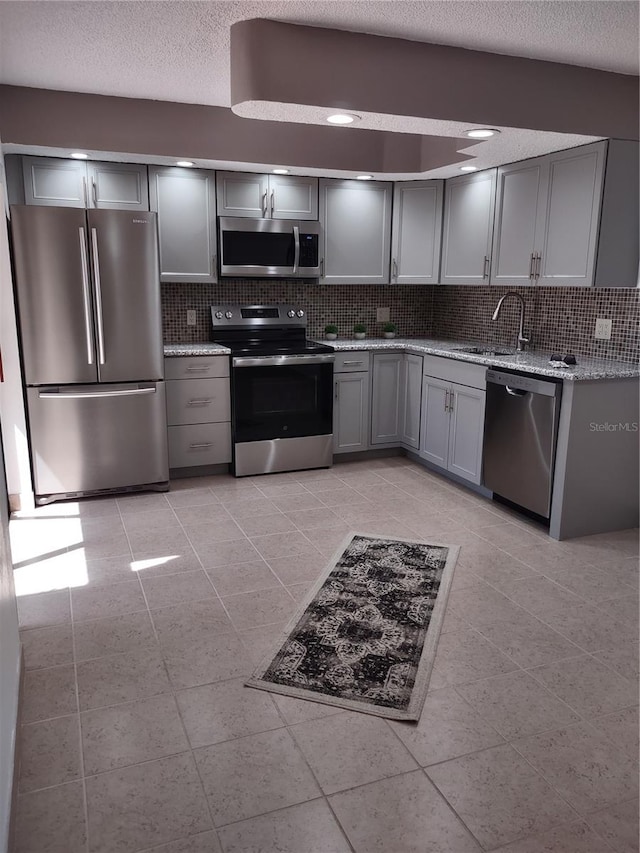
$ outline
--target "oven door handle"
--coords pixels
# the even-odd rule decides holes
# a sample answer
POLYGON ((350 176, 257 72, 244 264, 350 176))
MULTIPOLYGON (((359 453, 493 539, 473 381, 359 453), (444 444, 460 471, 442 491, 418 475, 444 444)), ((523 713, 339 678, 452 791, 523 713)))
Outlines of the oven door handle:
POLYGON ((271 356, 249 357, 242 356, 234 357, 232 361, 233 367, 257 367, 276 366, 299 365, 310 365, 335 362, 335 354, 329 354, 305 355, 291 355, 271 356))
POLYGON ((300 235, 298 226, 293 226, 294 244, 294 254, 293 275, 297 274, 298 270, 300 255, 300 235))

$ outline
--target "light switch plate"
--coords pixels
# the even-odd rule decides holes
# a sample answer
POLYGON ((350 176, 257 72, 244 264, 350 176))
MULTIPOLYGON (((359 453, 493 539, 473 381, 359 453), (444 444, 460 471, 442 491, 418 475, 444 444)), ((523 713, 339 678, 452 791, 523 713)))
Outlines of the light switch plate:
POLYGON ((612 324, 612 319, 598 318, 596 319, 594 337, 599 340, 611 340, 612 324))
POLYGON ((390 311, 389 307, 378 307, 376 316, 377 322, 388 322, 390 319, 390 311))
POLYGON ((186 321, 188 326, 196 326, 196 311, 191 309, 186 311, 187 317, 186 321))

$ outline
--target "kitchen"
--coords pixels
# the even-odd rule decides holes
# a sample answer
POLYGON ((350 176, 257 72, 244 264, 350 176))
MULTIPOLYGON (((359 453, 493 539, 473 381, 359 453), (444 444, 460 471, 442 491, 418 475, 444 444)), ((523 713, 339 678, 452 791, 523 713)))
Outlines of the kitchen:
MULTIPOLYGON (((579 365, 588 358, 608 358, 612 362, 618 361, 635 367, 637 356, 635 340, 637 320, 637 292, 631 285, 624 288, 613 287, 614 281, 608 281, 606 285, 582 290, 571 287, 560 287, 546 288, 527 285, 522 286, 514 275, 514 280, 503 283, 496 282, 489 284, 483 268, 478 274, 481 283, 474 285, 451 284, 446 287, 436 284, 415 285, 390 282, 389 276, 393 271, 391 264, 390 243, 394 233, 393 227, 389 227, 384 238, 377 237, 383 243, 388 240, 388 246, 385 250, 386 269, 374 270, 357 284, 345 284, 345 277, 352 281, 358 270, 349 269, 341 271, 333 277, 334 284, 329 277, 333 273, 330 268, 325 269, 327 283, 285 281, 277 278, 267 281, 250 281, 246 279, 214 282, 211 270, 204 269, 176 281, 165 275, 161 288, 164 342, 167 346, 207 341, 211 338, 210 323, 210 305, 266 305, 285 304, 300 307, 308 316, 307 330, 310 338, 321 339, 325 325, 332 322, 338 323, 340 337, 337 343, 353 351, 370 353, 372 364, 386 354, 377 349, 379 341, 366 340, 364 345, 350 340, 353 323, 362 322, 367 326, 371 338, 380 339, 384 320, 378 320, 378 308, 389 308, 389 318, 396 323, 398 337, 392 352, 403 358, 419 355, 406 347, 418 339, 459 341, 461 346, 465 343, 480 344, 493 349, 504 347, 514 350, 515 338, 518 327, 518 313, 509 309, 509 302, 505 303, 505 310, 496 322, 490 319, 500 297, 515 284, 525 300, 525 331, 533 340, 533 349, 549 354, 556 351, 561 354, 575 352, 579 365), (596 317, 613 319, 611 338, 602 340, 594 340, 593 328, 596 317), (187 311, 195 311, 195 325, 187 325, 187 311), (558 317, 563 318, 561 323, 556 322, 558 317), (341 272, 344 277, 340 282, 341 272)), ((34 156, 61 156, 68 157, 71 150, 78 148, 89 153, 89 164, 110 162, 110 152, 135 152, 128 157, 114 157, 113 163, 123 159, 127 162, 143 166, 147 174, 159 174, 162 170, 177 175, 176 168, 188 171, 191 167, 175 167, 175 161, 178 156, 190 157, 198 163, 191 173, 195 176, 209 176, 208 194, 203 200, 212 199, 215 206, 215 185, 213 181, 213 172, 248 172, 271 175, 271 168, 296 166, 290 142, 288 147, 281 145, 279 158, 257 158, 251 148, 252 140, 246 140, 234 150, 239 153, 243 149, 248 158, 243 162, 229 155, 216 157, 204 156, 201 149, 197 151, 203 133, 197 126, 203 115, 198 108, 178 105, 171 121, 162 121, 169 116, 161 114, 165 107, 160 103, 152 104, 100 96, 82 95, 71 93, 24 89, 20 91, 5 86, 2 96, 2 108, 3 122, 0 128, 4 145, 8 177, 11 182, 12 171, 11 162, 17 163, 19 156, 26 160, 34 156), (127 122, 131 122, 131 135, 123 142, 116 143, 116 128, 122 127, 125 114, 127 122), (148 122, 148 131, 141 127, 135 112, 144 112, 144 122, 148 122), (177 148, 175 139, 170 138, 172 133, 178 131, 183 135, 182 144, 177 148), (36 114, 40 118, 47 115, 51 120, 34 124, 36 114), (174 157, 170 158, 167 151, 161 152, 161 145, 169 146, 174 157), (159 122, 163 127, 162 139, 156 131, 159 122), (264 163, 264 166, 248 168, 247 164, 264 163), (189 142, 193 147, 184 147, 193 130, 193 137, 189 142), (74 140, 73 149, 68 147, 72 138, 74 140), (291 159, 282 155, 291 151, 291 159)), ((363 171, 374 174, 375 180, 360 183, 360 187, 370 187, 371 199, 377 190, 376 199, 384 198, 384 202, 375 202, 382 205, 383 218, 399 208, 393 204, 392 194, 404 184, 395 178, 407 178, 407 173, 415 175, 429 170, 429 180, 459 180, 453 177, 459 172, 458 164, 450 168, 448 174, 434 175, 435 169, 402 169, 399 162, 409 162, 411 151, 403 151, 398 143, 396 170, 376 168, 375 148, 363 146, 363 171)), ((243 487, 241 479, 235 488, 240 492, 244 490, 252 493, 255 500, 281 501, 287 512, 296 512, 290 505, 295 503, 296 494, 302 494, 306 503, 317 508, 319 518, 333 512, 328 496, 318 504, 310 500, 308 492, 313 496, 322 493, 322 488, 315 492, 303 485, 304 478, 301 472, 299 481, 294 475, 285 476, 279 481, 281 485, 266 486, 266 495, 261 486, 250 481, 243 487), (275 490, 268 494, 270 488, 275 490)), ((486 502, 475 491, 460 488, 453 480, 443 481, 427 469, 422 469, 432 485, 433 495, 438 495, 440 506, 451 509, 450 500, 459 495, 465 503, 458 510, 474 511, 482 515, 486 502)), ((320 178, 320 185, 329 189, 337 184, 330 183, 345 177, 345 169, 336 168, 338 155, 345 156, 349 153, 342 149, 349 133, 369 134, 373 131, 349 129, 342 131, 335 148, 336 160, 333 167, 319 165, 307 170, 298 165, 294 172, 320 178)), ((367 473, 379 487, 383 480, 398 500, 406 501, 408 492, 404 489, 402 497, 395 494, 394 483, 399 474, 393 472, 394 464, 390 461, 384 463, 371 458, 367 464, 382 466, 367 473)), ((276 122, 266 120, 264 135, 265 152, 283 142, 282 128, 287 129, 286 125, 278 127, 276 122)), ((586 134, 588 138, 580 140, 580 144, 599 144, 593 140, 600 136, 593 127, 586 127, 582 118, 583 126, 570 129, 564 123, 562 129, 564 133, 586 134)), ((528 528, 523 520, 516 528, 522 539, 517 546, 521 557, 523 550, 538 542, 528 528)), ((216 480, 206 480, 202 487, 206 494, 199 494, 198 503, 202 500, 201 506, 209 506, 215 494, 216 480)), ((158 524, 163 518, 167 521, 167 498, 171 506, 172 497, 169 491, 169 497, 157 496, 160 503, 157 509, 151 509, 153 502, 149 504, 149 511, 161 513, 154 519, 158 524)), ((561 150, 561 145, 543 150, 532 150, 528 152, 531 159, 551 156, 551 152, 561 150)), ((454 363, 476 368, 482 364, 482 360, 461 355, 454 363)), ((321 535, 328 541, 328 531, 320 527, 313 527, 317 532, 310 537, 317 544, 322 544, 321 535)), ((434 353, 423 349, 418 358, 426 359, 448 360, 443 358, 441 350, 434 353)), ((123 517, 124 528, 135 538, 138 533, 134 532, 133 511, 129 520, 125 519, 126 511, 123 517)), ((490 165, 481 163, 478 171, 482 174, 484 166, 505 165, 528 157, 515 157, 490 165)), ((447 529, 449 514, 441 511, 436 515, 443 531, 447 529)), ((616 554, 616 558, 626 562, 623 567, 626 571, 630 566, 632 554, 616 554)), ((211 215, 208 220, 210 227, 209 234, 217 238, 215 216, 211 215)), ((150 550, 140 553, 139 560, 162 556, 150 550)), ((349 463, 334 466, 334 471, 343 470, 345 477, 349 477, 349 463)), ((257 523, 251 528, 255 536, 268 535, 257 523)), ((568 381, 564 384, 573 392, 584 383, 568 381)), ((5 374, 9 373, 7 367, 9 355, 3 341, 3 352, 5 363, 5 374)), ((135 849, 143 849, 161 842, 156 840, 145 845, 142 840, 135 849)), ((352 168, 349 172, 349 187, 355 186, 355 172, 352 168)), ((589 448, 576 448, 577 456, 593 453, 589 448)), ((230 137, 221 141, 220 150, 229 149, 230 137)), ((206 250, 202 255, 210 265, 213 252, 206 250)), ((224 121, 236 122, 240 119, 220 117, 220 127, 224 127, 224 121)), ((592 568, 588 571, 597 577, 598 569, 591 561, 586 560, 592 568)), ((202 510, 192 513, 204 522, 206 512, 202 510)), ((134 499, 123 499, 122 507, 132 507, 134 499)), ((333 484, 339 489, 347 488, 348 483, 343 483, 342 476, 338 475, 341 484, 333 484)), ((138 582, 148 590, 154 585, 144 579, 138 582)), ((358 504, 364 496, 358 492, 358 496, 348 493, 358 504)), ((377 442, 389 449, 398 442, 377 442)), ((504 128, 508 123, 495 120, 490 123, 504 128)), ((329 156, 330 151, 317 156, 316 163, 329 156)), ((523 274, 525 279, 529 278, 530 268, 528 262, 523 274)), ((286 562, 289 556, 285 554, 272 559, 286 562)), ((9 194, 16 191, 16 181, 9 185, 9 194)), ((410 507, 404 506, 404 517, 407 521, 410 507)), ((473 125, 484 125, 486 118, 481 122, 474 121, 466 123, 473 125)), ((239 100, 249 103, 253 99, 244 95, 239 100)), ((301 145, 305 140, 308 134, 306 130, 301 135, 301 145)), ((631 367, 629 371, 631 379, 638 374, 631 367)), ((569 439, 569 424, 565 430, 565 441, 569 439)), ((126 585, 132 583, 121 576, 120 581, 126 585)), ((194 563, 190 568, 195 572, 201 570, 194 563)), ((340 208, 334 207, 334 211, 340 220, 340 208)), ((444 377, 445 381, 460 385, 449 377, 444 377)), ((533 116, 533 128, 538 127, 535 123, 540 117, 533 116)), ((15 460, 15 470, 20 471, 19 460, 15 460)), ((394 369, 398 369, 401 360, 397 357, 394 369)), ((317 132, 324 133, 329 128, 319 127, 317 132)), ((568 552, 557 551, 553 552, 568 557, 568 552)), ((396 524, 402 524, 402 519, 391 513, 397 519, 396 524)), ((35 791, 49 787, 37 785, 35 791)), ((479 522, 476 517, 472 523, 469 515, 470 523, 475 525, 479 522)), ((501 550, 501 546, 496 538, 494 544, 501 550)), ((183 689, 190 690, 196 688, 194 684, 183 689)), ((64 790, 70 792, 74 786, 67 782, 70 787, 64 790)), ((173 250, 179 247, 179 243, 173 242, 173 250)), ((558 547, 549 542, 549 550, 558 547)), ((283 564, 280 569, 283 573, 288 570, 283 564)), ((465 539, 464 535, 458 533, 458 540, 465 539)), ((372 242, 365 237, 364 246, 372 242)), ((181 360, 174 358, 167 358, 168 362, 181 360)), ((9 490, 13 493, 20 492, 19 488, 9 490)), ((244 565, 243 560, 237 560, 237 565, 244 565)), ((3 426, 5 426, 5 412, 3 408, 3 426)), ((392 457, 399 461, 408 457, 392 457)), ((492 531, 497 537, 499 532, 505 532, 496 530, 492 531)), ((298 577, 292 576, 295 581, 302 582, 298 577)), ((33 796, 30 801, 35 802, 38 796, 33 796)), ((485 363, 495 364, 495 359, 491 360, 485 363)), ((107 559, 97 555, 96 560, 107 559)), ((78 598, 77 591, 70 596, 78 598)), ((446 206, 447 202, 443 199, 440 203, 446 206)), ((334 495, 335 500, 340 500, 339 495, 334 495)), ((134 548, 133 558, 138 558, 134 548)), ((58 596, 59 592, 46 594, 58 596)), ((68 666, 66 661, 58 666, 68 666)), ((487 237, 489 246, 493 241, 487 237)), ((329 203, 334 203, 335 194, 329 203)), ((285 521, 280 522, 289 529, 285 521)), ((163 539, 157 532, 156 538, 163 539)), ((506 131, 499 136, 506 137, 506 131)), ((201 188, 199 198, 203 199, 201 188)), ((590 385, 599 386, 596 381, 590 385)), ((489 521, 496 521, 494 515, 489 521)), ((629 415, 628 419, 633 420, 633 415, 629 415)), ((247 528, 252 526, 244 521, 247 528)), ((338 356, 343 351, 338 348, 338 356)), ((603 492, 607 484, 603 482, 603 492)), ((138 524, 143 520, 138 516, 138 524)), ((257 818, 249 817, 249 822, 257 818)), ((225 845, 232 843, 226 839, 225 845)), ((443 188, 452 185, 445 183, 443 188)), ((351 476, 358 477, 355 471, 351 476)), ((86 522, 87 529, 92 525, 86 522)), ((482 156, 480 147, 478 157, 482 156)), ((616 285, 624 283, 621 279, 616 285)), ((398 504, 395 511, 400 512, 398 504)), ((500 524, 504 517, 500 515, 500 524)), ((508 516, 510 525, 512 516, 508 516)), ((421 529, 427 529, 423 523, 421 529)), ((262 809, 267 813, 271 809, 262 809)), ((509 543, 512 548, 516 543, 509 543)), ((326 814, 323 822, 327 823, 326 814)), ((235 825, 233 820, 228 825, 235 825)), ((609 401, 606 405, 614 405, 609 401)), ((210 844, 216 843, 209 839, 210 844)), ((471 844, 470 840, 463 843, 471 844)))

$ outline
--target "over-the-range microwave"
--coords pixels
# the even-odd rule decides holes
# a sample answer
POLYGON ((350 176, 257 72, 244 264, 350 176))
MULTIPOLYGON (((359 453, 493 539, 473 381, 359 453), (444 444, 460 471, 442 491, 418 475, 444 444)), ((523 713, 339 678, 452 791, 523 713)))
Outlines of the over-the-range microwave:
POLYGON ((220 272, 221 276, 265 277, 269 276, 307 278, 318 277, 320 273, 319 248, 320 234, 320 223, 311 221, 275 220, 231 217, 219 217, 219 234, 220 272))

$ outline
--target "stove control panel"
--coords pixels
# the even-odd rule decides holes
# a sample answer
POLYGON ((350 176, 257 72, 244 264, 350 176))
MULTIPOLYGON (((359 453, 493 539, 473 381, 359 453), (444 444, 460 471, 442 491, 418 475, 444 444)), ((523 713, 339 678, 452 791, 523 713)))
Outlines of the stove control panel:
POLYGON ((242 329, 278 327, 297 328, 306 328, 306 311, 295 305, 211 305, 211 312, 213 330, 223 328, 242 329))

